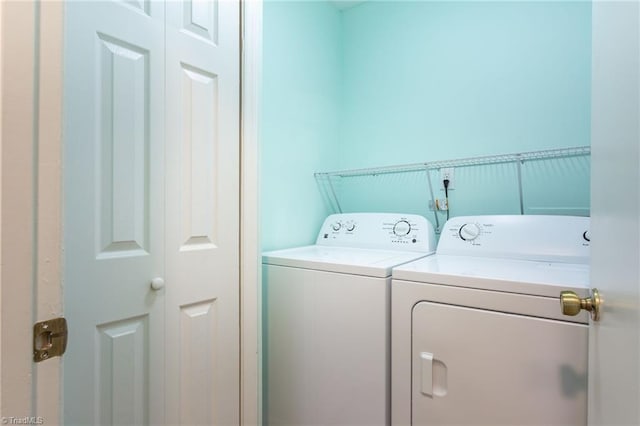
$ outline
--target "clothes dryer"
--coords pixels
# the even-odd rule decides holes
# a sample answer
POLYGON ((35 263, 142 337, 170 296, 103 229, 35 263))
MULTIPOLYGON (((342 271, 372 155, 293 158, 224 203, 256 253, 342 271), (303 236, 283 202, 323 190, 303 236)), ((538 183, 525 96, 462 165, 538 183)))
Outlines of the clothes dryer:
POLYGON ((587 389, 588 317, 583 313, 575 317, 562 316, 558 297, 562 290, 571 290, 587 298, 589 283, 589 219, 580 217, 542 216, 477 216, 453 218, 445 224, 435 255, 393 269, 392 298, 392 416, 394 425, 586 425, 587 407, 587 389))
POLYGON ((435 250, 434 227, 423 217, 415 215, 362 213, 330 215, 321 228, 315 245, 263 253, 264 342, 265 384, 264 388, 265 422, 270 425, 388 425, 390 421, 390 292, 392 267, 432 254, 435 250))

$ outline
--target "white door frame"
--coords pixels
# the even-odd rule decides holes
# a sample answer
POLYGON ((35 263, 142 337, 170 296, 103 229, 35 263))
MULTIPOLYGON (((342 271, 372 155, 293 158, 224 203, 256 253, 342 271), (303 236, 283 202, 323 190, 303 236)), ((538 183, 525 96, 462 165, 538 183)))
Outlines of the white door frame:
POLYGON ((35 10, 32 4, 1 2, 2 25, 0 37, 2 58, 1 141, 1 214, 0 280, 1 305, 0 314, 0 363, 2 383, 0 387, 0 415, 5 416, 20 416, 30 408, 31 362, 28 358, 31 343, 24 328, 32 316, 31 309, 24 309, 32 306, 34 271, 33 261, 35 257, 34 230, 35 217, 33 196, 34 176, 34 161, 33 150, 35 127, 35 118, 32 101, 35 97, 34 70, 36 66, 32 47, 35 41, 34 22, 35 10))
POLYGON ((241 181, 240 197, 241 203, 240 277, 241 295, 241 425, 262 425, 261 389, 262 385, 260 361, 262 357, 261 308, 261 253, 259 221, 259 147, 260 102, 262 71, 262 34, 263 0, 242 0, 241 21, 241 52, 242 58, 241 75, 241 181))
MULTIPOLYGON (((34 322, 63 315, 62 298, 62 132, 64 3, 56 1, 36 1, 12 2, 0 1, 0 8, 0 360, 0 417, 40 416, 47 425, 60 424, 62 375, 60 357, 37 364, 32 363, 32 327, 34 322)), ((261 424, 260 409, 260 276, 258 153, 262 31, 262 0, 242 0, 242 24, 241 195, 240 287, 241 295, 241 400, 241 425, 261 424)))

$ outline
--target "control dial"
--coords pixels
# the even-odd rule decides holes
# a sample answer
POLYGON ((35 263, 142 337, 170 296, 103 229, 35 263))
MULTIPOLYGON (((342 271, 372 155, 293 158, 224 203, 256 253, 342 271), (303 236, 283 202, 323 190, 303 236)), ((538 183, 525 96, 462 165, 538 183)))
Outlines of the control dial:
POLYGON ((479 235, 481 231, 479 225, 472 223, 468 223, 460 227, 459 231, 459 235, 463 240, 468 241, 472 241, 476 239, 479 235))
POLYGON ((583 233, 583 239, 587 241, 588 242, 590 242, 590 233, 588 230, 583 233))
POLYGON ((339 231, 341 228, 341 223, 339 222, 337 222, 331 225, 331 226, 334 231, 339 231))
POLYGON ((355 223, 347 223, 346 228, 346 229, 348 232, 352 232, 355 228, 355 223))
POLYGON ((411 230, 411 226, 409 222, 405 220, 400 220, 394 225, 393 230, 394 234, 397 236, 405 236, 409 234, 411 230))

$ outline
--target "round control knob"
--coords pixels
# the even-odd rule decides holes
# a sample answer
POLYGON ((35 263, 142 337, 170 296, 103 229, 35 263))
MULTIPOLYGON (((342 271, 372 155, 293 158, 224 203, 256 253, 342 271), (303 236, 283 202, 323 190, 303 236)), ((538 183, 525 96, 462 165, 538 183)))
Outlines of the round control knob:
POLYGON ((590 232, 588 230, 583 233, 583 239, 589 242, 590 242, 590 232))
POLYGON ((352 232, 355 228, 355 224, 351 223, 353 224, 348 224, 346 228, 346 229, 348 232, 352 232))
POLYGON ((462 239, 466 241, 470 241, 474 240, 479 236, 480 232, 480 228, 477 224, 471 223, 470 224, 466 224, 462 226, 459 230, 459 234, 462 239))
POLYGON ((411 230, 411 225, 406 220, 402 220, 397 222, 394 226, 393 231, 396 236, 405 236, 409 234, 411 230))
POLYGON ((161 290, 165 286, 165 282, 163 278, 159 277, 157 277, 152 279, 150 285, 152 290, 153 289, 155 291, 161 290))
POLYGON ((341 228, 341 223, 337 222, 332 225, 332 229, 335 231, 339 231, 341 228))

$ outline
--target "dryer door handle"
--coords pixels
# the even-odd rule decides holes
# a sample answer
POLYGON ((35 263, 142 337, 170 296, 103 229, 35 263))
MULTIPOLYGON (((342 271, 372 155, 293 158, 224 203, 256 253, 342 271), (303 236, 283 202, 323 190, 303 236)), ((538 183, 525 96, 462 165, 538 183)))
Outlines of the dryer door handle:
POLYGON ((421 370, 421 392, 429 397, 433 397, 433 354, 426 352, 420 352, 421 370))

